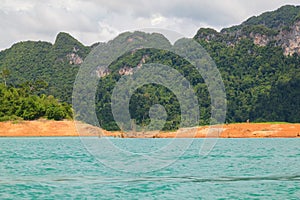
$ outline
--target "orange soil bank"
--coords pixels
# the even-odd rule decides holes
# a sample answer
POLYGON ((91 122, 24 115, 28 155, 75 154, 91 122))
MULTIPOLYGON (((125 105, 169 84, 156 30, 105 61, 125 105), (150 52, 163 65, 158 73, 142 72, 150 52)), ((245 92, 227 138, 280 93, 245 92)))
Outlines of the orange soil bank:
POLYGON ((300 124, 278 124, 250 123, 232 124, 209 128, 208 126, 181 129, 175 132, 140 132, 134 133, 112 132, 105 131, 99 128, 86 124, 78 122, 75 126, 75 121, 61 121, 39 120, 34 121, 6 122, 0 122, 0 137, 35 137, 46 136, 50 137, 53 136, 57 137, 62 136, 108 136, 129 138, 172 138, 176 137, 181 138, 204 138, 208 136, 210 137, 233 138, 274 138, 278 137, 289 138, 293 138, 300 137, 300 124))

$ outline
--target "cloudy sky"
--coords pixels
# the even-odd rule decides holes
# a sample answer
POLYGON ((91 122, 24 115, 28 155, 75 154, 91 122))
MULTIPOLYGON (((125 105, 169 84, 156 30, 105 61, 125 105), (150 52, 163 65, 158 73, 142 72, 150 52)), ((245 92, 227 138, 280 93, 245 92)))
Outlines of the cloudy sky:
POLYGON ((276 9, 283 5, 289 4, 294 5, 300 5, 300 0, 196 0, 0 0, 0 24, 1 28, 0 37, 0 49, 4 49, 9 47, 14 43, 18 41, 31 40, 43 40, 53 42, 58 32, 63 31, 68 32, 83 43, 89 45, 99 41, 107 41, 114 38, 118 34, 125 31, 146 28, 161 28, 176 31, 187 37, 192 37, 200 27, 210 27, 219 30, 224 27, 240 23, 251 16, 260 14, 263 12, 276 9))

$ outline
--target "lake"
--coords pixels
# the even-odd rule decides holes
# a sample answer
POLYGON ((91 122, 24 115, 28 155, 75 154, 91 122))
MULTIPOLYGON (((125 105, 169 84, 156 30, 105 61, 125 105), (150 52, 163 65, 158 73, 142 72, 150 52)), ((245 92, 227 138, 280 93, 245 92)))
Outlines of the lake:
MULTIPOLYGON (((149 151, 158 151, 161 147, 175 140, 169 139, 110 139, 112 144, 121 149, 133 152, 130 159, 123 155, 119 156, 112 151, 103 150, 99 147, 99 157, 95 156, 80 138, 52 138, 0 138, 0 199, 87 199, 204 199, 247 199, 251 198, 264 199, 298 199, 300 195, 300 139, 219 139, 210 153, 206 156, 199 155, 199 150, 205 139, 194 139, 181 157, 171 157, 176 155, 176 149, 165 150, 162 158, 173 162, 152 171, 140 172, 138 167, 129 171, 118 171, 123 167, 113 163, 131 166, 132 162, 138 163, 141 158, 135 154, 145 154, 149 151)), ((140 161, 146 169, 147 160, 140 161)), ((97 142, 103 139, 93 139, 97 142)), ((187 141, 186 140, 174 139, 178 141, 187 141)))

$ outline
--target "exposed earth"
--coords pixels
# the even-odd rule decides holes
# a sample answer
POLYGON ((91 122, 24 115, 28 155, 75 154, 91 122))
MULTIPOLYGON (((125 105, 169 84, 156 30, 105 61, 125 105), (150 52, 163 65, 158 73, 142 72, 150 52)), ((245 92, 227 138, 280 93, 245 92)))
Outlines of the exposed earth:
POLYGON ((201 138, 210 137, 233 138, 274 138, 278 137, 289 138, 293 138, 300 137, 300 124, 285 124, 277 123, 279 124, 267 123, 246 123, 232 124, 212 127, 204 126, 193 128, 187 128, 181 129, 175 132, 164 132, 160 131, 144 132, 132 132, 128 133, 120 132, 111 132, 105 131, 97 127, 79 122, 67 121, 35 120, 37 121, 24 121, 4 122, 0 122, 0 137, 39 137, 46 136, 50 137, 55 136, 95 136, 99 137, 104 136, 109 136, 127 138, 172 138, 176 137, 181 138, 201 138))

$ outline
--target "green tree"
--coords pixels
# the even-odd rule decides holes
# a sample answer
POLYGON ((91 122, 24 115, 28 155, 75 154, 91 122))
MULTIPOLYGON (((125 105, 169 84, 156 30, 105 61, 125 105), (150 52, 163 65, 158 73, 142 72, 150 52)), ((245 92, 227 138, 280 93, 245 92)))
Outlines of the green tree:
POLYGON ((10 73, 10 71, 6 68, 1 71, 1 76, 4 82, 4 85, 7 86, 7 78, 9 77, 10 73))

